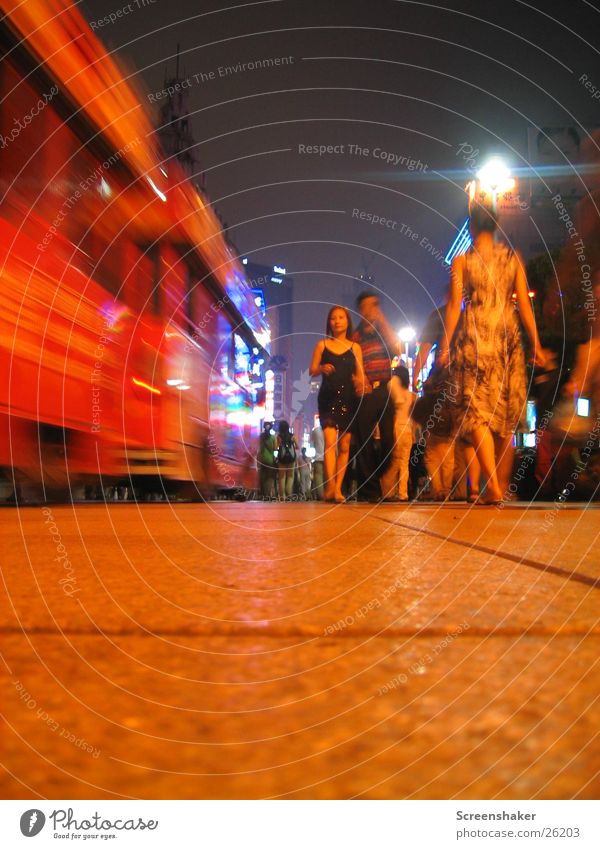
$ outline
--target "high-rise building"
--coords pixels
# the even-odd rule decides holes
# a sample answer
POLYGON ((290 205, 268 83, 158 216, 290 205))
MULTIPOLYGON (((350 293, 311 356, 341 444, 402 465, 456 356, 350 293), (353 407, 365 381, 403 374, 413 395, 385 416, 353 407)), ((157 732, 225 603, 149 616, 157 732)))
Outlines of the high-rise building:
POLYGON ((273 402, 273 416, 276 420, 285 419, 293 423, 295 409, 293 403, 294 382, 292 378, 293 358, 293 278, 287 274, 286 268, 282 265, 267 266, 250 261, 246 256, 241 261, 245 268, 249 284, 253 290, 258 304, 260 300, 264 306, 271 331, 271 350, 272 358, 270 366, 274 373, 273 402))

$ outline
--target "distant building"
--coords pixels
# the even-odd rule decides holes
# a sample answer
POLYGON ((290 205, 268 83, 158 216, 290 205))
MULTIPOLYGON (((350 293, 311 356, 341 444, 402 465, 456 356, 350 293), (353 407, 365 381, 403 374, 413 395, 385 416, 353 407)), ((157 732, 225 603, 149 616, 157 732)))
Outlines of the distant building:
POLYGON ((264 308, 271 330, 271 346, 273 370, 275 374, 274 383, 273 415, 276 420, 285 419, 289 421, 292 413, 293 382, 292 378, 293 358, 293 305, 294 283, 293 278, 287 274, 286 268, 282 265, 268 266, 252 262, 246 257, 241 257, 250 285, 254 292, 257 304, 264 308))

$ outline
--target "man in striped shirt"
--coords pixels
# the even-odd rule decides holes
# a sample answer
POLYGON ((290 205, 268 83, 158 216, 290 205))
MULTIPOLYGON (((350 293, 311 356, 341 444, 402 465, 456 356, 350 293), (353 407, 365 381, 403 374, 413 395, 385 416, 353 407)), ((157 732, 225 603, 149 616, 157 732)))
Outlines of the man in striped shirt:
POLYGON ((366 381, 363 396, 360 401, 356 417, 355 435, 357 442, 358 501, 381 501, 382 493, 379 478, 390 463, 394 444, 394 408, 387 385, 391 377, 391 360, 398 352, 398 341, 381 311, 377 294, 373 292, 362 292, 357 299, 357 308, 362 319, 352 337, 361 347, 366 381), (380 448, 378 453, 375 444, 376 429, 379 428, 380 448))

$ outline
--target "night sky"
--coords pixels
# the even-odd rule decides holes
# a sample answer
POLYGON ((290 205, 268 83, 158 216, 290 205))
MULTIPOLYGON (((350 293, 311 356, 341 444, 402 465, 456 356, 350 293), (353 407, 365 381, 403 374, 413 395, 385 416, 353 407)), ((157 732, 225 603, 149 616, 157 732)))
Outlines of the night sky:
MULTIPOLYGON (((284 264, 295 281, 295 332, 306 339, 306 353, 321 330, 328 305, 339 301, 350 305, 355 289, 352 278, 364 271, 374 276, 386 313, 396 327, 409 321, 419 327, 442 293, 448 275, 441 260, 466 214, 465 184, 471 175, 458 148, 464 142, 479 150, 478 165, 491 154, 502 154, 512 167, 527 166, 527 127, 600 124, 600 103, 579 80, 583 74, 600 89, 600 55, 592 43, 600 26, 600 10, 587 0, 483 3, 472 0, 432 3, 397 0, 273 0, 238 5, 194 0, 132 0, 127 15, 95 31, 134 79, 158 125, 158 105, 150 104, 147 95, 163 88, 165 75, 174 74, 177 43, 181 45, 182 75, 192 80, 188 100, 200 167, 206 174, 208 194, 230 228, 229 235, 239 250, 257 262, 284 264), (307 145, 333 145, 337 149, 323 155, 305 152, 307 145), (377 214, 391 223, 387 227, 367 220, 377 214), (252 62, 272 67, 242 68, 252 62)), ((127 4, 89 0, 80 7, 91 22, 127 4)))

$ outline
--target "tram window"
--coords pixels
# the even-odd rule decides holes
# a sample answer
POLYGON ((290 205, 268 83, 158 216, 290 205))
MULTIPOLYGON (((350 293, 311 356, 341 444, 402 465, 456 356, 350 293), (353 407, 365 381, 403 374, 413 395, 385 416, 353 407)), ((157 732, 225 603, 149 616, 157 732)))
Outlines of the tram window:
POLYGON ((169 320, 173 320, 180 324, 184 322, 188 284, 189 269, 178 251, 171 245, 163 242, 160 249, 161 266, 160 270, 161 274, 160 286, 161 292, 162 314, 169 320))
POLYGON ((12 183, 11 193, 13 199, 29 207, 35 203, 46 182, 47 172, 44 161, 47 157, 50 143, 44 143, 48 137, 48 117, 52 112, 50 91, 46 92, 46 98, 24 79, 8 59, 0 63, 0 96, 2 104, 0 111, 0 131, 4 143, 0 147, 0 171, 2 175, 3 195, 12 183))
POLYGON ((145 268, 150 272, 151 277, 150 281, 149 294, 147 301, 147 305, 155 315, 161 315, 161 305, 160 254, 159 245, 153 244, 142 249, 146 260, 145 268))
POLYGON ((119 240, 120 255, 119 274, 121 289, 119 297, 133 310, 137 312, 150 311, 159 316, 161 307, 158 261, 159 252, 157 245, 139 245, 124 239, 119 240))
POLYGON ((91 258, 93 267, 92 278, 116 297, 122 298, 122 291, 123 277, 121 273, 122 261, 121 255, 122 251, 121 246, 118 242, 110 243, 99 237, 97 233, 89 231, 82 240, 81 247, 91 258))
POLYGON ((152 311, 155 315, 161 315, 161 308, 160 285, 158 282, 155 282, 152 288, 152 295, 151 299, 152 311))
POLYGON ((91 159, 81 148, 81 144, 71 129, 53 109, 49 108, 45 111, 43 118, 44 123, 43 132, 50 139, 44 148, 44 157, 38 165, 43 190, 36 205, 36 213, 42 216, 54 229, 56 241, 53 249, 57 250, 57 244, 66 241, 85 250, 82 243, 91 220, 89 209, 89 200, 81 189, 80 184, 81 175, 90 167, 91 159))
POLYGON ((192 332, 193 326, 193 304, 194 292, 197 282, 189 266, 186 266, 186 286, 184 298, 184 311, 186 322, 186 329, 188 332, 192 332))
POLYGON ((136 245, 130 244, 129 249, 131 258, 125 271, 124 283, 125 301, 128 306, 138 313, 148 310, 152 302, 154 283, 154 264, 151 258, 136 245))
POLYGON ((73 194, 76 199, 69 222, 70 228, 69 235, 72 240, 78 242, 92 228, 94 232, 94 239, 101 239, 104 248, 107 244, 111 244, 115 229, 110 224, 110 219, 104 214, 107 209, 108 194, 110 188, 107 182, 103 178, 99 160, 84 147, 80 147, 77 140, 78 149, 71 161, 69 171, 73 194))
POLYGON ((198 331, 199 324, 201 333, 210 337, 215 332, 214 327, 216 316, 214 295, 208 293, 205 284, 206 274, 201 272, 197 267, 193 269, 187 266, 186 286, 183 307, 183 320, 185 329, 192 335, 198 331))

